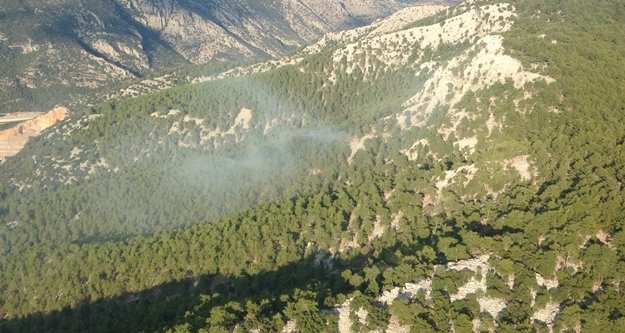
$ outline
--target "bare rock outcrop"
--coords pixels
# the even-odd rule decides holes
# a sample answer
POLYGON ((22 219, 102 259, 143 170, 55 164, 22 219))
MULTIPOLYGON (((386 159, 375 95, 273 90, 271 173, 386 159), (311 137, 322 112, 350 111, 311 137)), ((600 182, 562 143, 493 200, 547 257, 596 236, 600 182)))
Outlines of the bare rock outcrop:
POLYGON ((4 161, 8 157, 16 155, 26 144, 31 137, 36 136, 59 121, 63 120, 67 115, 69 111, 67 108, 61 107, 57 107, 46 113, 32 119, 16 125, 15 127, 0 131, 0 162, 4 161))

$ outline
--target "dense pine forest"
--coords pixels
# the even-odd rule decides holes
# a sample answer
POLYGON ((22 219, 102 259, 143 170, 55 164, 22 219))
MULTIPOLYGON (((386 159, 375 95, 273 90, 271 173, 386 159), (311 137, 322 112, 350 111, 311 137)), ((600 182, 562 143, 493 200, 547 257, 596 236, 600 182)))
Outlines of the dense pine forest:
POLYGON ((451 332, 617 332, 625 329, 624 261, 625 103, 625 3, 618 0, 518 0, 464 2, 377 38, 373 35, 326 44, 319 52, 300 51, 298 62, 266 70, 176 87, 134 98, 105 101, 73 112, 70 117, 30 141, 25 149, 0 167, 0 332, 325 332, 451 332), (449 42, 447 27, 461 27, 469 32, 449 42), (410 114, 410 100, 432 104, 410 114), (428 29, 442 32, 431 41, 417 34, 428 29), (444 80, 450 76, 477 89, 465 89, 444 80), (506 52, 487 54, 500 40, 506 52), (471 67, 479 55, 488 60, 471 67), (461 20, 473 14, 482 21, 461 20), (493 77, 482 86, 480 77, 493 77))

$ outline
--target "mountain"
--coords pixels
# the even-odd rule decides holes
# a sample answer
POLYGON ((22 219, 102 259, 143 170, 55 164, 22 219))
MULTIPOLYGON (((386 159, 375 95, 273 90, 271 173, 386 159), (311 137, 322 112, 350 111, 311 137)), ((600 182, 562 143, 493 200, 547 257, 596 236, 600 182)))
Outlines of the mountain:
POLYGON ((473 0, 450 6, 411 6, 366 26, 327 34, 295 53, 267 61, 189 77, 162 87, 145 80, 103 97, 107 101, 71 110, 0 166, 0 315, 0 329, 10 332, 121 331, 193 332, 480 332, 484 331, 561 332, 620 332, 625 326, 623 293, 624 261, 625 101, 625 41, 620 37, 625 25, 623 1, 473 0))
POLYGON ((368 23, 416 1, 351 1, 319 0, 306 2, 287 0, 266 1, 133 0, 110 0, 97 2, 78 0, 51 1, 45 0, 9 1, 0 6, 0 49, 4 59, 0 70, 1 112, 29 110, 41 111, 69 98, 78 99, 88 93, 116 83, 148 75, 152 72, 190 63, 201 64, 277 56, 296 49, 327 32, 368 23))

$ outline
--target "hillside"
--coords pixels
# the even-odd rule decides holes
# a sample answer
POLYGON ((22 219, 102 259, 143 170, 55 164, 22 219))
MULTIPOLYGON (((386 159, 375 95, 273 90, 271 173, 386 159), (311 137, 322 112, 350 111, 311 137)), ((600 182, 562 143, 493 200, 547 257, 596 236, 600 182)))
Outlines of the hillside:
POLYGON ((185 64, 216 64, 282 55, 300 47, 327 32, 368 23, 393 12, 414 1, 350 1, 318 0, 311 2, 282 0, 278 1, 168 0, 109 0, 96 3, 80 0, 30 0, 0 4, 0 53, 4 56, 0 69, 0 113, 25 110, 45 111, 62 102, 79 101, 91 92, 139 78, 185 64))
POLYGON ((108 96, 108 101, 77 110, 30 141, 24 149, 0 165, 0 264, 0 328, 9 332, 120 331, 199 332, 619 332, 625 328, 622 282, 625 275, 624 247, 625 115, 625 39, 625 6, 621 1, 471 0, 448 7, 412 6, 367 26, 327 34, 292 55, 190 79, 193 83, 151 89, 144 83, 108 96))

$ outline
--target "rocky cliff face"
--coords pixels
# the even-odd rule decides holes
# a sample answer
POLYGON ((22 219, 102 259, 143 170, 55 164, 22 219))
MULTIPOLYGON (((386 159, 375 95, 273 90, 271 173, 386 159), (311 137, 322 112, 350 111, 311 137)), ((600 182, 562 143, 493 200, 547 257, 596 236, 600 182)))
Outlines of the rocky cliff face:
MULTIPOLYGON (((299 47, 311 40, 327 32, 364 24, 389 14, 402 8, 405 4, 396 0, 386 1, 373 0, 359 1, 314 0, 305 2, 297 0, 252 1, 248 0, 203 2, 197 1, 185 2, 166 0, 119 0, 119 5, 144 26, 155 31, 188 61, 195 63, 201 63, 215 58, 228 60, 233 54, 246 56, 258 54, 276 56, 284 53, 285 49, 299 47)), ((413 0, 405 3, 417 2, 413 0)))
POLYGON ((66 108, 62 107, 58 107, 46 113, 25 122, 16 125, 15 127, 0 131, 0 164, 8 157, 15 155, 26 145, 30 137, 36 136, 46 129, 65 118, 68 112, 66 108))
POLYGON ((359 1, 315 0, 311 1, 285 0, 258 1, 246 0, 227 1, 223 0, 202 1, 158 0, 118 0, 95 3, 83 0, 35 0, 0 6, 0 51, 5 57, 0 66, 0 113, 23 108, 45 108, 71 96, 83 94, 110 83, 144 76, 149 71, 187 63, 201 64, 213 61, 240 60, 255 57, 273 57, 298 48, 327 32, 360 25, 389 14, 419 0, 401 1, 396 0, 388 1, 375 0, 359 1))

